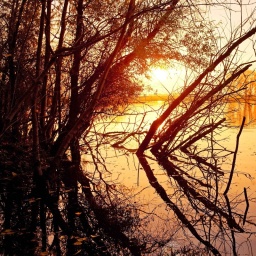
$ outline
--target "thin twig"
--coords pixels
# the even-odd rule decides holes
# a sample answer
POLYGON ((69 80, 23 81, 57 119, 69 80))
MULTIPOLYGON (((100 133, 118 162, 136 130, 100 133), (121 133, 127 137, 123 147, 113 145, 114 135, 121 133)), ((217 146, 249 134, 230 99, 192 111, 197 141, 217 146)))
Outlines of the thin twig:
POLYGON ((244 126, 245 120, 247 118, 243 117, 243 119, 238 135, 237 133, 236 146, 233 159, 232 164, 232 166, 229 179, 227 186, 223 194, 226 195, 228 192, 231 184, 234 171, 235 167, 237 154, 239 145, 239 142, 240 136, 242 132, 244 126))
POLYGON ((237 256, 236 247, 236 242, 234 233, 233 224, 232 225, 233 220, 231 208, 229 200, 227 195, 225 194, 224 196, 226 200, 227 205, 229 214, 228 224, 230 228, 232 239, 232 245, 233 255, 236 256, 237 256))
POLYGON ((246 207, 243 220, 243 226, 245 224, 247 215, 249 208, 249 200, 248 200, 246 188, 244 188, 244 192, 246 203, 246 207))

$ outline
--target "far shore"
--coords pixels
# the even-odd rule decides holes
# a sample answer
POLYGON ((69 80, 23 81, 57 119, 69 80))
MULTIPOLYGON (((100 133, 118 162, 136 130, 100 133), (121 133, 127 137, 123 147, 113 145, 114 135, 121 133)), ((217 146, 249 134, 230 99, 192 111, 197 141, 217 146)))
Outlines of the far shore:
POLYGON ((168 96, 170 95, 167 94, 159 94, 155 95, 140 95, 136 100, 139 102, 157 101, 164 101, 168 100, 168 96))
MULTIPOLYGON (((155 94, 153 95, 141 95, 136 98, 135 102, 145 103, 146 102, 163 101, 167 101, 170 96, 171 95, 165 94, 155 94)), ((236 97, 236 99, 228 99, 224 102, 232 103, 235 102, 242 103, 246 103, 255 105, 256 103, 256 95, 247 95, 245 96, 241 97, 236 97)), ((190 99, 192 96, 192 99, 196 96, 190 95, 190 99)), ((176 97, 173 95, 171 96, 175 98, 178 96, 176 94, 176 97)))

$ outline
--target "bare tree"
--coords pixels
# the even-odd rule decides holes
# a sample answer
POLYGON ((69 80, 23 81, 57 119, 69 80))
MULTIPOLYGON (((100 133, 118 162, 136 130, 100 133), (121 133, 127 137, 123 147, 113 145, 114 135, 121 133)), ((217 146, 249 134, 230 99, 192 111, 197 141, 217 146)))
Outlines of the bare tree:
MULTIPOLYGON (((229 57, 241 43, 255 34, 255 27, 231 40, 219 53, 212 23, 204 19, 198 5, 185 1, 83 1, 36 1, 15 0, 2 2, 0 14, 2 38, 0 44, 1 67, 0 114, 0 138, 3 155, 13 162, 16 155, 6 156, 12 150, 19 153, 18 167, 14 168, 7 161, 3 161, 4 175, 10 180, 7 187, 17 183, 19 188, 29 176, 24 194, 16 200, 14 194, 8 194, 2 205, 5 217, 4 228, 20 230, 25 227, 21 224, 22 215, 7 217, 14 209, 20 208, 20 202, 26 197, 26 203, 23 207, 31 213, 24 224, 30 227, 30 241, 37 227, 37 218, 40 218, 40 235, 42 251, 53 250, 75 254, 80 250, 88 254, 103 255, 118 254, 121 250, 124 255, 149 253, 166 244, 168 240, 154 240, 137 228, 141 222, 137 206, 131 203, 133 196, 127 197, 115 181, 109 181, 105 176, 108 170, 99 149, 104 144, 111 144, 121 149, 126 142, 133 139, 141 142, 137 154, 151 184, 164 201, 175 213, 181 223, 185 224, 196 238, 215 254, 219 253, 213 242, 218 233, 210 233, 212 223, 220 219, 226 225, 220 231, 231 230, 244 231, 239 222, 242 216, 233 214, 225 207, 229 205, 227 199, 219 201, 218 182, 222 174, 217 161, 222 158, 225 150, 216 151, 215 130, 223 125, 224 120, 219 118, 222 102, 242 89, 228 86, 248 69, 249 65, 231 67, 229 57), (105 120, 111 116, 120 114, 143 90, 143 76, 152 65, 171 65, 174 60, 185 65, 198 74, 198 78, 184 89, 178 97, 168 103, 167 107, 146 133, 143 121, 134 124, 132 131, 108 132, 105 120), (157 162, 166 170, 168 178, 173 179, 179 188, 178 197, 185 197, 195 212, 205 213, 205 219, 201 219, 200 225, 209 229, 203 236, 197 229, 197 218, 190 219, 179 206, 172 202, 164 188, 157 181, 144 153, 150 148, 157 162), (206 137, 210 142, 203 152, 196 148, 195 143, 206 137), (55 231, 52 245, 47 244, 48 222, 55 231), (89 155, 93 165, 84 165, 84 155, 89 155), (213 73, 222 63, 225 68, 219 75, 213 73), (194 168, 200 171, 205 180, 193 175, 194 168), (59 230, 63 232, 65 242, 61 241, 59 230), (96 127, 99 122, 104 124, 100 131, 96 127), (23 149, 18 151, 16 144, 23 149), (68 246, 61 248, 63 242, 68 246)), ((12 242, 6 239, 8 246, 12 242)))
MULTIPOLYGON (((237 255, 236 234, 247 232, 241 224, 248 210, 248 199, 245 191, 245 200, 247 204, 247 209, 244 214, 236 209, 238 202, 231 204, 227 194, 231 185, 239 143, 239 139, 244 125, 244 119, 237 137, 237 144, 234 152, 227 151, 224 146, 217 138, 223 129, 225 120, 224 116, 226 103, 235 98, 239 100, 242 91, 246 90, 248 83, 237 83, 238 79, 251 67, 252 63, 234 63, 232 55, 240 45, 254 35, 256 31, 254 26, 246 32, 230 40, 226 46, 210 61, 209 65, 190 85, 186 86, 176 98, 170 101, 164 112, 153 122, 138 148, 137 155, 151 185, 155 189, 159 196, 175 214, 177 218, 193 235, 196 239, 215 255, 221 255, 222 243, 219 239, 226 239, 225 243, 230 245, 233 255, 237 255), (170 195, 167 189, 159 182, 150 166, 149 160, 153 158, 165 172, 171 184, 175 186, 174 192, 170 195), (225 173, 222 169, 221 164, 229 154, 235 154, 227 185, 224 177, 225 173), (179 198, 183 201, 181 205, 174 203, 171 199, 175 195, 175 200, 179 198), (225 183, 227 188, 222 192, 222 188, 225 183), (146 153, 150 149, 151 154, 146 153), (224 67, 219 69, 218 65, 224 67), (190 209, 188 213, 186 206, 190 209)), ((256 224, 248 222, 248 230, 256 224)), ((255 81, 251 80, 249 84, 255 81)))

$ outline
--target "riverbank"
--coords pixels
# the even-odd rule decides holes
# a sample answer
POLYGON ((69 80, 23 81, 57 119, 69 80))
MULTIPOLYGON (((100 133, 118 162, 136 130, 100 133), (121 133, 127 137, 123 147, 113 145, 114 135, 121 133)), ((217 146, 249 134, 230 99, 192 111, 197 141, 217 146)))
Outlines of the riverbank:
POLYGON ((167 94, 158 94, 154 95, 140 95, 137 99, 138 102, 142 103, 152 101, 164 101, 168 100, 169 95, 167 94))

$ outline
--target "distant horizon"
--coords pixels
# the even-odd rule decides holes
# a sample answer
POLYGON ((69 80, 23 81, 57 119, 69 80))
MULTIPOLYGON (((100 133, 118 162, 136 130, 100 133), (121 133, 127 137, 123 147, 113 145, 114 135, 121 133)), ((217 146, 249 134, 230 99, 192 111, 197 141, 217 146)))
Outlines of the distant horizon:
POLYGON ((143 102, 152 101, 164 101, 168 99, 169 95, 170 94, 165 93, 167 94, 141 94, 135 99, 139 99, 138 100, 143 102))

